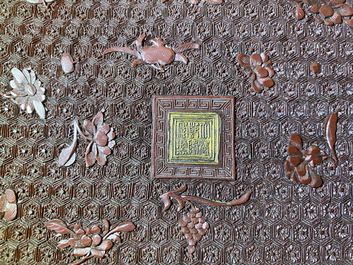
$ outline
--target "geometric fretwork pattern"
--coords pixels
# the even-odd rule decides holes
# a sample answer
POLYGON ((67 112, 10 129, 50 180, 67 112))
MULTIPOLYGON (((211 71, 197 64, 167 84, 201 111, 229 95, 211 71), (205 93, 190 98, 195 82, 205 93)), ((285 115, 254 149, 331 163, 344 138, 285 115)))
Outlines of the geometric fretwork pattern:
POLYGON ((204 1, 198 5, 191 5, 189 0, 103 0, 57 0, 47 5, 34 5, 22 0, 0 0, 0 94, 10 89, 11 69, 31 66, 46 89, 47 121, 40 121, 37 116, 24 113, 8 99, 0 98, 0 195, 8 188, 16 191, 18 198, 18 217, 10 222, 0 219, 0 264, 68 265, 73 259, 71 250, 57 250, 58 239, 44 227, 44 222, 57 218, 70 225, 81 222, 83 227, 90 227, 107 218, 113 226, 130 219, 136 226, 136 231, 123 235, 122 244, 115 244, 103 260, 93 259, 87 264, 173 265, 294 264, 353 264, 352 226, 353 220, 353 70, 352 66, 353 30, 344 24, 331 26, 316 23, 309 13, 301 22, 294 18, 295 0, 225 0, 223 5, 211 5, 204 1), (150 158, 152 121, 151 114, 152 95, 235 96, 235 145, 236 177, 234 181, 215 181, 200 179, 152 179, 150 158), (318 144, 325 153, 330 152, 323 144, 323 127, 326 117, 333 111, 339 111, 336 149, 339 162, 336 170, 328 159, 317 170, 325 183, 318 189, 292 183, 285 175, 282 166, 287 155, 288 139, 292 133, 299 133, 307 145, 318 144), (230 208, 199 207, 210 226, 209 231, 198 244, 193 262, 186 254, 187 243, 178 226, 179 215, 174 205, 164 214, 159 196, 182 184, 188 184, 188 194, 227 202, 250 190, 254 191, 248 204, 230 208), (72 139, 71 121, 89 119, 104 107, 106 123, 116 130, 116 143, 105 167, 96 166, 86 169, 84 159, 84 145, 79 144, 77 162, 67 168, 59 168, 57 159, 63 145, 72 139), (160 72, 146 65, 131 69, 129 55, 114 53, 102 57, 103 50, 112 46, 128 46, 143 32, 152 37, 162 36, 171 48, 188 41, 200 43, 200 50, 185 51, 189 64, 175 62, 160 72), (237 62, 237 53, 251 54, 266 53, 273 62, 275 86, 259 94, 253 94, 248 74, 237 62), (68 51, 78 63, 73 74, 63 75, 60 65, 60 55, 68 51), (321 73, 313 76, 309 67, 314 61, 321 64, 321 73))

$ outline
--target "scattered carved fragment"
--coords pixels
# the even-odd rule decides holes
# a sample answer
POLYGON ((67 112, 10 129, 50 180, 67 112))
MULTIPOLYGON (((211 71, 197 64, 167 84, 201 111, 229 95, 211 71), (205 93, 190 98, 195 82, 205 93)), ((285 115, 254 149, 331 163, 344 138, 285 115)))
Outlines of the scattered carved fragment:
POLYGON ((72 57, 69 53, 63 53, 61 59, 61 64, 63 72, 66 74, 72 73, 74 70, 74 65, 75 63, 72 57))
POLYGON ((313 74, 319 74, 321 71, 321 65, 319 63, 315 62, 310 65, 310 69, 313 74))
POLYGON ((179 224, 181 228, 181 230, 188 242, 188 255, 192 256, 195 251, 196 244, 198 243, 207 232, 209 225, 203 218, 200 209, 194 206, 193 203, 203 204, 204 205, 217 207, 222 206, 226 206, 230 207, 246 203, 250 199, 251 193, 250 191, 247 192, 240 197, 229 202, 224 202, 211 200, 200 197, 189 195, 182 195, 187 189, 187 185, 182 185, 180 188, 167 192, 161 195, 161 199, 164 205, 163 211, 167 210, 171 207, 172 203, 172 198, 178 202, 178 212, 185 208, 187 202, 191 205, 190 211, 179 220, 179 224))
POLYGON ((120 242, 121 238, 120 234, 123 232, 130 232, 135 229, 135 225, 129 221, 120 224, 112 229, 108 220, 103 220, 103 226, 95 225, 87 229, 83 229, 80 224, 75 224, 72 229, 68 228, 66 224, 63 221, 56 219, 44 223, 48 230, 56 232, 58 236, 69 235, 69 238, 66 238, 59 241, 58 248, 63 249, 67 247, 73 248, 73 255, 81 258, 79 260, 71 264, 72 265, 81 264, 94 257, 99 258, 103 258, 107 252, 112 248, 115 242, 120 242))
POLYGON ((266 89, 273 87, 275 83, 272 78, 276 74, 272 66, 272 62, 267 55, 263 53, 259 54, 255 53, 250 56, 241 53, 237 55, 237 59, 240 65, 244 67, 250 73, 252 87, 256 93, 259 93, 266 89))
POLYGON ((10 189, 6 189, 4 194, 0 196, 0 212, 4 213, 3 219, 10 221, 15 219, 17 215, 17 202, 16 195, 14 191, 10 189))
POLYGON ((93 121, 85 120, 83 123, 83 130, 81 130, 77 121, 75 120, 73 123, 73 139, 72 143, 68 146, 62 149, 59 156, 58 162, 60 166, 70 166, 75 162, 76 158, 76 152, 75 152, 77 148, 78 134, 89 143, 86 149, 85 156, 86 167, 89 167, 93 165, 97 162, 101 166, 105 165, 107 161, 107 156, 111 154, 111 150, 115 144, 115 136, 114 129, 104 122, 104 116, 102 111, 99 111, 92 120, 93 121))
POLYGON ((298 20, 304 19, 306 11, 314 15, 315 20, 319 23, 324 23, 327 25, 332 26, 338 24, 346 23, 348 26, 353 27, 353 6, 345 0, 333 0, 329 1, 325 0, 296 0, 297 3, 295 15, 298 20))
POLYGON ((326 126, 326 139, 331 153, 331 157, 321 152, 320 148, 314 145, 310 146, 307 150, 303 150, 303 143, 302 139, 300 135, 296 133, 291 135, 288 148, 288 156, 284 164, 285 173, 293 182, 300 183, 305 185, 309 185, 314 188, 317 188, 323 185, 322 178, 315 173, 313 168, 318 165, 322 163, 325 159, 331 158, 334 162, 336 167, 338 163, 338 160, 335 149, 336 137, 336 133, 337 121, 338 117, 337 113, 332 113, 328 118, 326 126))
POLYGON ((148 46, 144 46, 145 35, 143 32, 137 39, 134 43, 135 48, 133 49, 126 47, 113 47, 106 49, 103 53, 104 55, 113 52, 120 52, 129 54, 137 58, 132 60, 131 66, 134 67, 145 63, 150 65, 154 68, 158 70, 163 71, 163 66, 170 64, 175 61, 180 61, 187 65, 188 59, 181 53, 187 50, 194 49, 199 49, 199 44, 195 43, 185 43, 180 45, 174 49, 167 47, 164 42, 161 38, 156 38, 151 40, 152 45, 148 46))
POLYGON ((38 115, 41 119, 45 119, 45 109, 43 103, 42 103, 46 98, 44 94, 45 90, 41 85, 41 81, 36 78, 34 71, 29 68, 26 68, 21 71, 17 68, 12 68, 11 72, 13 76, 13 80, 11 80, 9 84, 13 90, 3 95, 4 97, 12 100, 15 104, 19 105, 20 109, 25 111, 28 113, 32 113, 34 109, 38 115))

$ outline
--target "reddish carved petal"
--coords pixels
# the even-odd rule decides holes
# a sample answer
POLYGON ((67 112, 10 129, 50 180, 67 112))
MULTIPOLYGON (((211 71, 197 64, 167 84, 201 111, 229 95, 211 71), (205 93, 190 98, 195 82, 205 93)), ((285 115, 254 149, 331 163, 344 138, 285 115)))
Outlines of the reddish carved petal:
POLYGON ((106 163, 107 162, 106 155, 102 154, 101 154, 95 159, 97 159, 97 163, 101 166, 104 166, 106 163))
POLYGON ((95 138, 95 142, 100 146, 106 146, 108 142, 108 136, 104 133, 101 131, 100 131, 96 134, 95 138))
POLYGON ((94 117, 92 121, 95 126, 100 127, 101 127, 103 123, 104 117, 102 112, 98 112, 95 117, 94 117))
POLYGON ((96 161, 97 153, 97 148, 95 143, 91 142, 87 147, 85 157, 86 167, 92 166, 96 161))

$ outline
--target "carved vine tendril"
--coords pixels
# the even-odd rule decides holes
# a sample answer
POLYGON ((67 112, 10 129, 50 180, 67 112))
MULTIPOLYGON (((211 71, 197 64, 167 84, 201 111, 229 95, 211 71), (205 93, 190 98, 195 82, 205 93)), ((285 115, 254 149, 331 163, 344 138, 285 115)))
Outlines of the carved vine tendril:
POLYGON ((163 211, 166 211, 171 207, 173 199, 177 201, 178 205, 178 211, 184 209, 187 202, 191 204, 191 208, 187 214, 182 217, 179 221, 180 228, 188 243, 188 254, 191 259, 192 255, 196 250, 196 245, 202 238, 207 232, 209 225, 205 220, 202 213, 199 208, 195 207, 192 203, 196 203, 204 205, 218 207, 222 206, 229 207, 238 205, 246 203, 250 199, 251 192, 249 191, 244 194, 239 198, 228 202, 224 202, 215 200, 211 200, 200 197, 189 195, 182 195, 187 189, 187 185, 182 185, 182 186, 174 190, 165 193, 161 195, 161 199, 164 205, 163 211))

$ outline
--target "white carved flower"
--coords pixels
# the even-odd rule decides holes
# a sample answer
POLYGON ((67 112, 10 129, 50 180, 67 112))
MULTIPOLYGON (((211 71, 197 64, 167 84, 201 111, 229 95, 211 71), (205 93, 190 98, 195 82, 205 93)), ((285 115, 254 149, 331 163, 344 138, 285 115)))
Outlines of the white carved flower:
POLYGON ((21 71, 16 68, 12 68, 11 72, 13 76, 13 80, 10 81, 10 85, 13 90, 5 94, 4 96, 11 99, 15 103, 20 106, 21 110, 24 110, 28 113, 32 113, 34 109, 42 120, 45 118, 45 109, 42 102, 45 100, 45 89, 41 85, 41 81, 36 78, 34 71, 29 68, 26 68, 21 71))

